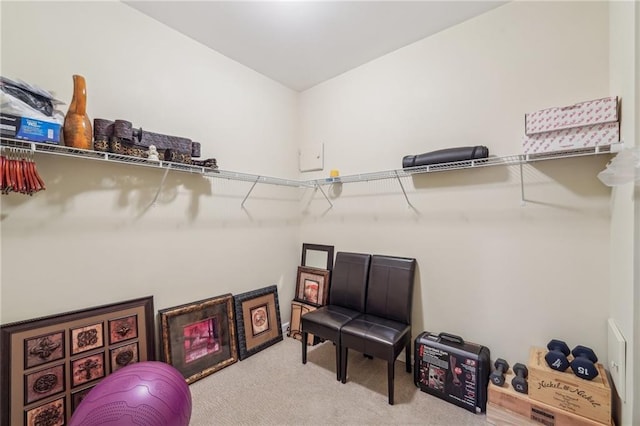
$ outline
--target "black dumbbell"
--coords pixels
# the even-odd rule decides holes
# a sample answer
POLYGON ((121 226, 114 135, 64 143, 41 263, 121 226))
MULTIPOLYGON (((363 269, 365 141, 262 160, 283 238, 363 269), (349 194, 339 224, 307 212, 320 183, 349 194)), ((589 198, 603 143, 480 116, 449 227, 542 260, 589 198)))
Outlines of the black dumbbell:
POLYGON ((511 383, 513 387, 516 391, 521 393, 528 394, 528 384, 527 380, 528 374, 528 370, 525 365, 520 363, 516 363, 513 367, 514 372, 517 376, 513 378, 511 383))
POLYGON ((564 341, 553 339, 548 343, 547 348, 549 350, 545 356, 545 359, 550 368, 560 371, 564 371, 568 368, 570 364, 567 357, 570 353, 570 349, 564 341))
POLYGON ((588 380, 593 380, 599 373, 595 363, 599 360, 592 349, 584 346, 578 345, 572 351, 574 359, 571 363, 571 367, 576 376, 588 380))
POLYGON ((490 374, 490 378, 493 383, 498 386, 503 386, 505 379, 505 375, 509 368, 509 365, 506 360, 502 359, 503 358, 499 358, 495 361, 494 365, 496 369, 490 374))

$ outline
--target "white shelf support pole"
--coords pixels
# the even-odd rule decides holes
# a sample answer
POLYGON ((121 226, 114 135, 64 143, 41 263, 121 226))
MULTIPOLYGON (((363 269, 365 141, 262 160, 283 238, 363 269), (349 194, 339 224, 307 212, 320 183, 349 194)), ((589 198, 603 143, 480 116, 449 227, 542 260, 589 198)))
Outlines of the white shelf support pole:
POLYGON ((407 194, 399 176, 397 171, 398 170, 394 171, 396 178, 398 181, 404 196, 409 207, 410 207, 415 210, 416 210, 409 200, 407 194))
POLYGON ((525 199, 524 190, 524 182, 523 165, 524 161, 520 161, 519 163, 520 173, 520 177, 521 197, 521 206, 524 207, 526 203, 525 199))
POLYGON ((322 194, 325 198, 329 204, 331 209, 332 207, 333 209, 333 205, 332 203, 326 194, 318 183, 316 182, 315 184, 317 189, 319 189, 322 194))
POLYGON ((241 204, 241 208, 244 208, 244 205, 249 196, 255 187, 258 182, 260 178, 260 176, 257 176, 251 187, 246 195, 243 200, 241 204))
POLYGON ((157 191, 151 203, 151 205, 155 205, 159 196, 159 195, 163 188, 163 186, 166 180, 169 170, 170 169, 166 168, 161 181, 157 191))

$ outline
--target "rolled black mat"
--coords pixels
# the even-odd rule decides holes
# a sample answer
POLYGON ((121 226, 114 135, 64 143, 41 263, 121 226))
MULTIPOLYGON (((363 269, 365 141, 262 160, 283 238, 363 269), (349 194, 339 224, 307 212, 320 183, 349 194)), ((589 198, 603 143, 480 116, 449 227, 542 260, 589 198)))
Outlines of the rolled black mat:
POLYGON ((462 147, 450 148, 414 155, 408 155, 402 158, 402 167, 405 168, 435 164, 452 162, 487 158, 489 154, 489 149, 485 146, 472 146, 468 147, 462 147))

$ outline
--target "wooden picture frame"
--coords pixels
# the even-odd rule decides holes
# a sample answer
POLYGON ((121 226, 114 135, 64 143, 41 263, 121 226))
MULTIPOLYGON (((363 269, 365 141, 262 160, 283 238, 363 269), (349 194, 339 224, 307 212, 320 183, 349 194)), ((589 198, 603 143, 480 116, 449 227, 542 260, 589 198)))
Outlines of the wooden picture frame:
POLYGON ((155 360, 155 332, 153 296, 136 299, 2 325, 0 333, 0 425, 19 424, 32 425, 41 424, 62 425, 68 423, 75 408, 71 402, 82 387, 95 385, 112 371, 109 352, 126 342, 117 342, 112 347, 108 334, 110 321, 135 316, 137 336, 125 343, 136 343, 139 361, 155 360))
POLYGON ((303 243, 302 250, 301 266, 318 268, 332 271, 334 260, 334 246, 317 244, 303 243))
POLYGON ((327 303, 329 287, 329 270, 300 266, 299 265, 297 275, 296 290, 294 300, 308 304, 316 307, 323 306, 327 303))
POLYGON ((165 309, 159 311, 159 316, 161 331, 162 360, 172 365, 182 373, 187 383, 192 383, 238 361, 238 357, 234 316, 233 297, 230 293, 219 296, 165 309))
MULTIPOLYGON (((306 313, 317 310, 317 308, 301 302, 295 301, 291 301, 291 316, 287 334, 287 336, 297 340, 302 341, 301 318, 306 313)), ((315 335, 308 333, 307 346, 313 346, 321 342, 320 338, 315 335)))
POLYGON ((283 340, 282 328, 278 297, 277 286, 273 285, 234 296, 234 301, 239 358, 242 360, 274 344, 283 340))

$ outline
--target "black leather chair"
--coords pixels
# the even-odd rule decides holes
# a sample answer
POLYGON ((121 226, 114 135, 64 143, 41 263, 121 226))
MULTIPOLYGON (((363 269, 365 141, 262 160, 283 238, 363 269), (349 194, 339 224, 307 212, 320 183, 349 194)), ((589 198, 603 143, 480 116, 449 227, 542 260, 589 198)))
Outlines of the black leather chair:
POLYGON ((341 357, 340 331, 343 325, 364 313, 366 292, 371 255, 358 253, 338 252, 332 273, 328 304, 314 311, 307 313, 301 317, 302 341, 302 363, 307 364, 307 341, 309 333, 334 342, 336 346, 336 372, 337 380, 340 380, 341 367, 341 357))
POLYGON ((394 363, 403 348, 406 352, 406 371, 411 373, 411 350, 412 344, 411 321, 412 304, 416 259, 374 255, 371 260, 366 302, 365 314, 357 317, 344 325, 341 330, 341 382, 346 383, 347 372, 348 350, 350 348, 369 356, 386 360, 388 364, 388 403, 394 405, 394 363))

